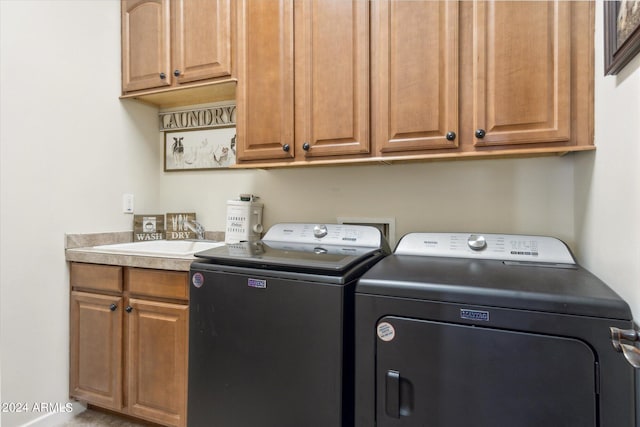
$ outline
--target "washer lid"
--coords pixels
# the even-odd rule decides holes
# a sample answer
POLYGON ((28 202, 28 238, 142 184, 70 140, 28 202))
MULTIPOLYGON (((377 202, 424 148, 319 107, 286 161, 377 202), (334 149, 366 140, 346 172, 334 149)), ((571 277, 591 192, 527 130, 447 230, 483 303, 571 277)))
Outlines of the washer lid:
POLYGON ((211 264, 216 264, 256 268, 263 268, 312 274, 316 273, 334 275, 339 275, 365 260, 375 257, 382 256, 384 252, 381 248, 346 246, 337 246, 301 243, 255 241, 230 244, 197 253, 194 256, 209 260, 211 264))
POLYGON ((376 227, 342 224, 279 223, 272 226, 262 240, 232 244, 196 253, 196 257, 207 259, 213 264, 217 264, 255 268, 270 268, 275 270, 319 274, 339 275, 364 260, 385 255, 390 252, 388 245, 380 231, 376 227))

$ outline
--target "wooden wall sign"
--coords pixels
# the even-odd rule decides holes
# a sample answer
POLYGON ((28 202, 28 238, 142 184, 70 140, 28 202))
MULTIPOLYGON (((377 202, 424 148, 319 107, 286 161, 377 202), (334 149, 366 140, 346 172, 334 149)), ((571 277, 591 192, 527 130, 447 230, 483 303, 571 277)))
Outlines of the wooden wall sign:
POLYGON ((175 240, 196 239, 197 237, 196 233, 191 230, 187 224, 190 223, 192 224, 196 217, 196 213, 167 213, 166 216, 167 223, 166 224, 166 240, 175 240))
POLYGON ((236 108, 235 104, 228 104, 205 108, 190 110, 167 112, 159 112, 160 124, 160 131, 168 131, 204 128, 227 127, 236 123, 236 108))
POLYGON ((134 215, 134 241, 139 241, 160 240, 164 239, 165 225, 165 216, 156 214, 154 215, 134 215))

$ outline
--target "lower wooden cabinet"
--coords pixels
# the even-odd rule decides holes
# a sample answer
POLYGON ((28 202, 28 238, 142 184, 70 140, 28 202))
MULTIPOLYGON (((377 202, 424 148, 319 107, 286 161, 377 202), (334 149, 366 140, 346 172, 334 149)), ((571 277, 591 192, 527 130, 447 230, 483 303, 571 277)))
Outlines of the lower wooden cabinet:
POLYGON ((86 401, 108 409, 118 410, 122 409, 122 358, 123 316, 122 297, 73 291, 71 295, 70 315, 71 323, 70 350, 70 392, 72 396, 80 400, 86 401))
POLYGON ((185 425, 186 412, 187 378, 188 306, 184 305, 146 301, 138 299, 130 299, 128 307, 133 308, 126 318, 127 328, 127 406, 131 415, 138 416, 164 424, 175 426, 185 425))
POLYGON ((70 346, 70 393, 72 397, 90 404, 169 426, 184 427, 186 422, 188 343, 188 273, 112 266, 71 263, 70 346), (124 290, 116 293, 113 282, 124 281, 124 290), (87 281, 87 273, 95 273, 96 280, 87 281), (185 297, 166 298, 168 288, 172 294, 185 297), (154 291, 153 283, 157 283, 157 295, 154 291))

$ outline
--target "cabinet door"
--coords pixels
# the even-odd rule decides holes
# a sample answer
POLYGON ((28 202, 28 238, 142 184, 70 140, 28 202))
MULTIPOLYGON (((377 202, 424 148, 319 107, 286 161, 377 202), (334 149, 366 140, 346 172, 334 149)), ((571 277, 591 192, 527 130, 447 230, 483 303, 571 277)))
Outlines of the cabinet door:
POLYGON ((572 2, 558 1, 474 1, 473 96, 473 118, 476 146, 568 141, 570 137, 570 62, 571 18, 569 13, 572 2))
POLYGON ((177 84, 218 77, 231 75, 231 17, 230 0, 174 0, 172 4, 173 40, 172 38, 174 67, 171 71, 175 75, 177 84))
POLYGON ((457 147, 458 121, 458 7, 458 2, 396 1, 383 0, 372 3, 372 129, 377 149, 381 153, 401 151, 457 147))
POLYGON ((184 305, 129 299, 126 318, 127 342, 127 404, 130 415, 139 416, 160 423, 173 426, 186 426, 188 326, 188 306, 184 305))
POLYGON ((368 153, 370 149, 369 132, 369 2, 358 0, 301 0, 296 7, 296 36, 296 139, 304 151, 305 156, 329 156, 368 153))
POLYGON ((122 35, 122 82, 123 92, 167 86, 171 86, 170 45, 170 29, 169 0, 122 0, 121 7, 122 35))
POLYGON ((293 0, 274 1, 270 0, 238 0, 238 57, 237 72, 238 76, 237 97, 237 160, 284 159, 291 159, 294 155, 294 95, 293 32, 294 17, 293 12, 293 0))
POLYGON ((78 399, 106 408, 117 410, 122 408, 122 371, 121 367, 122 353, 122 297, 102 295, 73 291, 71 295, 70 320, 70 395, 78 399))

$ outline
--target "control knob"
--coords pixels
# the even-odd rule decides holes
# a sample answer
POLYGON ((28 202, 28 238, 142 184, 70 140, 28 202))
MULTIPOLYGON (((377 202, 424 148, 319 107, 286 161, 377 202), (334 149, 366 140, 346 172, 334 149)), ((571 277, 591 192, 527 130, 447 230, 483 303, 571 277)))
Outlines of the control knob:
POLYGON ((486 248, 486 241, 485 236, 472 234, 473 235, 470 235, 467 242, 470 249, 474 250, 475 251, 480 251, 486 248))
POLYGON ((327 235, 328 231, 326 225, 321 224, 323 225, 315 225, 313 230, 314 236, 314 237, 319 238, 325 237, 327 235))

